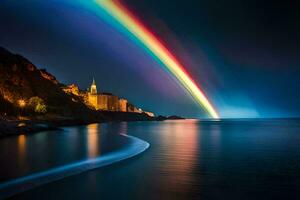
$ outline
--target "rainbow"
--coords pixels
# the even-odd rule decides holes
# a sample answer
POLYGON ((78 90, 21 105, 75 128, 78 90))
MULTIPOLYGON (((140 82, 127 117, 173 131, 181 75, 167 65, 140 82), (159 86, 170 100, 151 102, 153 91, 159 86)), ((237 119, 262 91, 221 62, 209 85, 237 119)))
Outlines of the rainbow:
POLYGON ((170 52, 144 25, 128 10, 117 0, 95 0, 97 5, 98 5, 111 17, 118 23, 145 47, 147 51, 164 65, 190 94, 199 105, 204 108, 211 117, 217 119, 220 117, 208 99, 192 78, 189 75, 184 68, 170 52))

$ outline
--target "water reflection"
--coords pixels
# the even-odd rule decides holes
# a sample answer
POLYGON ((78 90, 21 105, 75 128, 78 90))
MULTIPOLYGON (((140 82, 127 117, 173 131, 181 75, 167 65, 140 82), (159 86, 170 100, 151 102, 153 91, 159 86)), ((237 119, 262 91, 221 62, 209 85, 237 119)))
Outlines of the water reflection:
POLYGON ((20 157, 24 157, 25 156, 26 148, 26 136, 24 135, 19 135, 18 138, 18 145, 19 153, 20 157))
MULTIPOLYGON (((96 170, 66 179, 20 194, 20 199, 32 199, 42 195, 47 199, 56 199, 58 194, 52 191, 60 191, 59 196, 62 199, 85 197, 89 199, 199 199, 284 199, 288 198, 293 199, 299 199, 299 193, 297 189, 300 185, 300 151, 299 147, 300 135, 300 121, 270 121, 266 122, 252 121, 236 121, 212 122, 208 121, 196 122, 187 120, 183 121, 175 121, 153 122, 115 123, 101 124, 100 145, 102 155, 120 148, 129 144, 117 133, 127 133, 149 142, 151 146, 147 151, 135 158, 116 165, 96 170), (76 192, 70 193, 76 187, 76 192), (117 148, 112 148, 115 144, 117 148)), ((15 138, 0 141, 0 160, 1 158, 0 178, 8 174, 14 174, 24 168, 21 166, 14 169, 17 150, 15 138)), ((82 127, 82 138, 76 136, 76 131, 68 134, 76 139, 77 147, 84 156, 76 152, 77 156, 67 161, 80 160, 87 155, 87 128, 82 127)), ((48 137, 56 143, 62 141, 57 151, 49 156, 47 151, 43 157, 44 162, 50 163, 52 157, 57 159, 61 156, 58 152, 65 151, 66 146, 70 144, 70 140, 62 139, 60 134, 51 133, 48 137)), ((36 135, 26 136, 26 158, 31 157, 35 162, 28 162, 29 166, 34 165, 39 158, 35 154, 40 148, 30 141, 30 137, 36 137, 36 135)), ((66 162, 65 156, 60 163, 66 162)))
POLYGON ((198 152, 198 137, 199 133, 197 121, 191 120, 186 120, 181 123, 177 121, 176 123, 172 122, 166 123, 162 126, 161 142, 167 145, 162 149, 162 153, 169 159, 163 161, 161 170, 164 177, 162 181, 163 187, 171 189, 172 191, 181 192, 185 192, 189 190, 187 183, 192 183, 194 178, 191 173, 196 166, 197 156, 202 152, 198 152))
POLYGON ((20 164, 21 165, 25 167, 26 165, 27 167, 26 156, 26 136, 24 135, 19 135, 17 140, 18 142, 18 160, 20 164))
POLYGON ((126 135, 127 135, 127 131, 128 127, 126 126, 128 126, 127 122, 121 122, 120 125, 119 130, 119 134, 126 135))
MULTIPOLYGON (((118 134, 120 127, 118 123, 112 126, 108 126, 107 124, 92 124, 87 126, 67 127, 62 130, 54 131, 47 131, 36 134, 28 135, 23 135, 0 139, 0 161, 1 165, 0 170, 0 182, 5 181, 22 176, 68 164, 104 155, 110 152, 119 150, 127 147, 130 142, 131 141, 118 134)), ((120 132, 126 133, 126 124, 122 124, 120 132)))
POLYGON ((218 124, 214 124, 210 126, 210 130, 209 134, 211 138, 212 142, 212 146, 213 145, 215 150, 218 151, 220 150, 220 143, 221 135, 220 124, 216 123, 218 124))
POLYGON ((24 156, 26 149, 25 150, 26 143, 26 139, 25 135, 19 135, 18 138, 18 147, 20 154, 23 154, 24 156))
POLYGON ((89 158, 93 158, 99 156, 100 154, 100 150, 99 146, 100 142, 99 139, 100 129, 99 124, 91 124, 87 126, 87 146, 88 156, 89 158))

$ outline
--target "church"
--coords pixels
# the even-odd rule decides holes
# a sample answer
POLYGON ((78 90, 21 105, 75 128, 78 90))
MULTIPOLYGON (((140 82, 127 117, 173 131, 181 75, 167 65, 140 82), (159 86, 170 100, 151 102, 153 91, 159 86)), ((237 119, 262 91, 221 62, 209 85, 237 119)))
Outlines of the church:
MULTIPOLYGON (((123 105, 119 105, 119 103, 123 103, 123 101, 119 101, 119 98, 116 96, 112 94, 108 93, 99 93, 97 92, 97 88, 95 80, 93 78, 93 81, 90 87, 90 89, 88 93, 88 100, 91 105, 97 110, 110 111, 122 111, 122 110, 119 109, 124 107, 123 105)), ((124 110, 125 113, 127 111, 125 110, 124 110)))
POLYGON ((150 112, 144 111, 140 108, 135 107, 133 104, 129 103, 127 99, 121 98, 117 96, 110 93, 98 92, 96 83, 94 79, 93 80, 91 86, 86 90, 88 91, 81 91, 78 87, 77 85, 73 84, 66 86, 62 88, 64 92, 78 96, 80 96, 84 98, 86 104, 93 107, 95 109, 101 111, 122 112, 140 113, 144 113, 151 117, 155 117, 154 113, 150 112))
POLYGON ((97 86, 95 80, 93 79, 92 83, 89 89, 88 90, 88 100, 89 104, 93 106, 96 110, 106 111, 123 112, 145 113, 150 116, 154 118, 154 114, 150 112, 146 112, 139 108, 137 108, 133 105, 129 103, 126 99, 120 98, 110 93, 99 93, 97 90, 97 86))

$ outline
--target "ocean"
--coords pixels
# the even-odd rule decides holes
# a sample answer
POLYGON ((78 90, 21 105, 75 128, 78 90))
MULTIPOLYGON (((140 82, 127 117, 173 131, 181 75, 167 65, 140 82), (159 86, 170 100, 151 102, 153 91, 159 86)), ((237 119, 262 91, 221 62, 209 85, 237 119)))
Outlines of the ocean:
POLYGON ((95 124, 87 126, 71 127, 58 131, 51 131, 30 135, 23 135, 0 139, 0 185, 8 181, 43 171, 81 161, 104 157, 108 155, 127 151, 128 147, 133 147, 136 143, 123 135, 125 134, 138 138, 150 144, 149 148, 135 156, 109 165, 84 171, 43 185, 37 184, 34 188, 14 195, 10 199, 174 199, 300 199, 300 120, 294 119, 282 119, 248 120, 239 120, 204 121, 194 120, 174 120, 159 122, 130 122, 95 124))

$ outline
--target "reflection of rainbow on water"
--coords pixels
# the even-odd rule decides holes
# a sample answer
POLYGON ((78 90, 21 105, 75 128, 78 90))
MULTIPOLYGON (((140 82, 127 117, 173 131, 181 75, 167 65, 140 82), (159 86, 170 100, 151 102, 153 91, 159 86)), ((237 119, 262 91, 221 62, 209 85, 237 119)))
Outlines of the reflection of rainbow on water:
POLYGON ((162 166, 168 171, 172 170, 173 174, 180 174, 180 176, 175 175, 164 177, 161 182, 161 184, 166 184, 172 187, 175 192, 182 191, 186 190, 184 182, 185 183, 193 181, 193 178, 190 173, 196 165, 197 159, 197 155, 199 155, 198 148, 199 143, 198 135, 199 137, 198 120, 183 120, 181 124, 179 121, 169 121, 162 125, 162 130, 159 131, 163 133, 160 135, 162 140, 167 140, 173 142, 164 142, 162 143, 171 144, 162 150, 161 154, 165 154, 169 159, 162 161, 161 167, 162 166), (178 177, 182 178, 179 181, 178 177))

